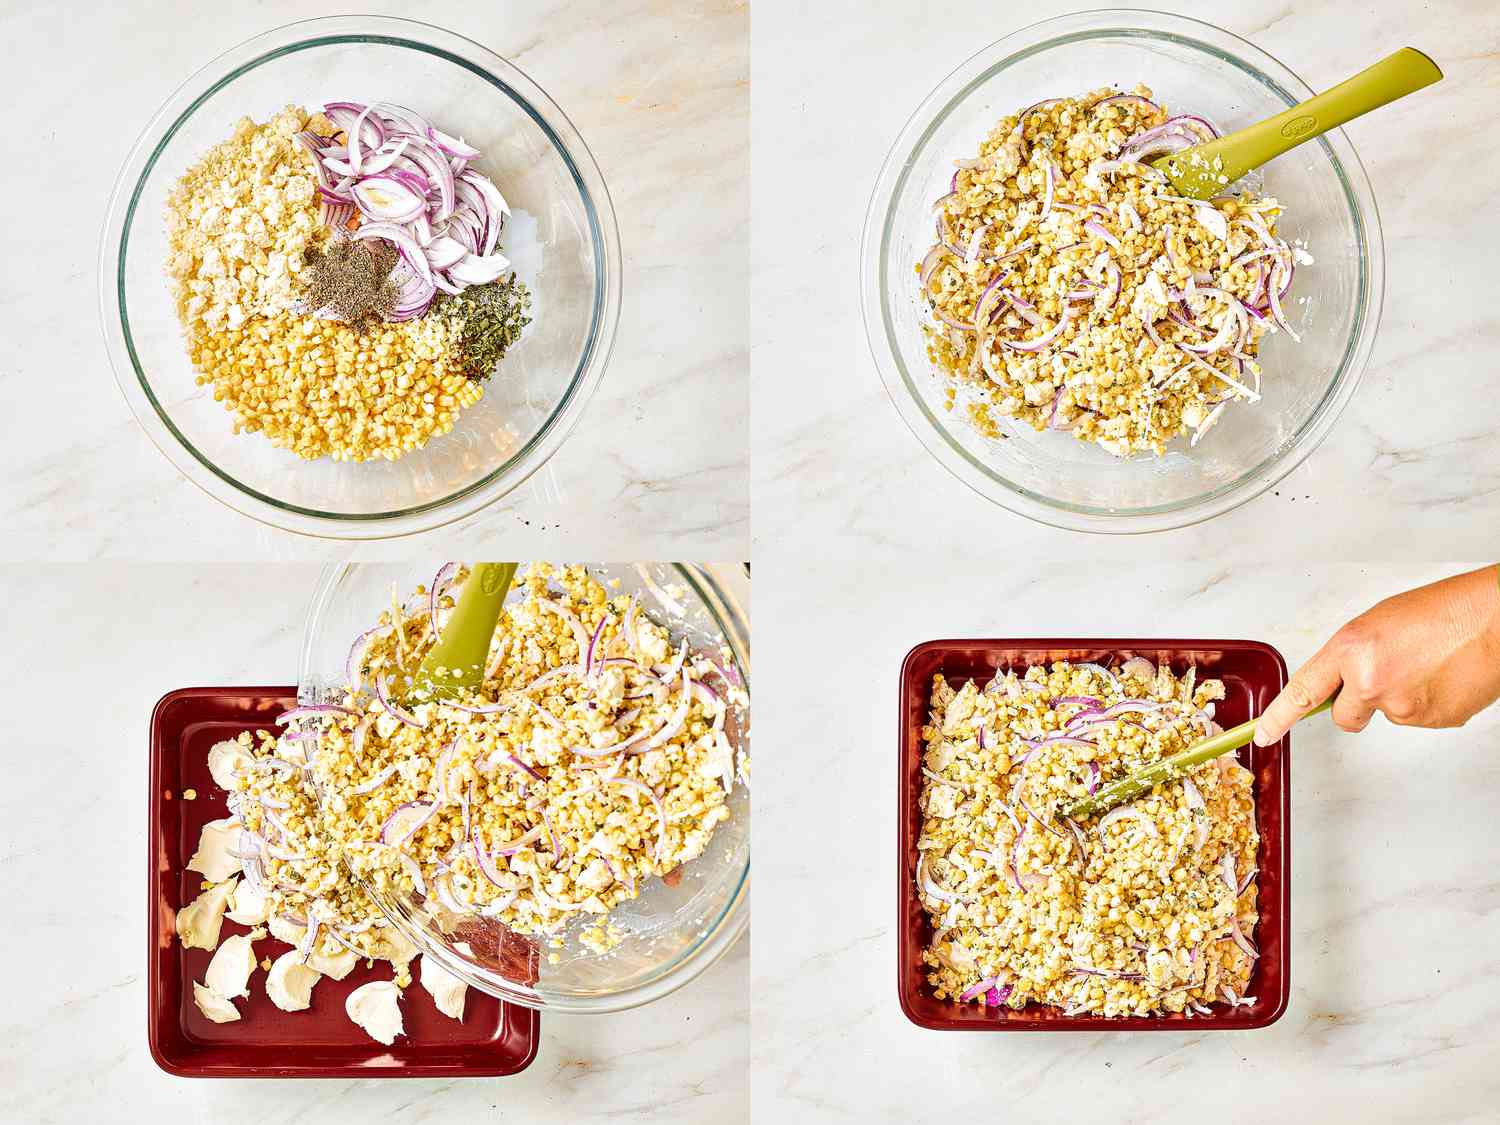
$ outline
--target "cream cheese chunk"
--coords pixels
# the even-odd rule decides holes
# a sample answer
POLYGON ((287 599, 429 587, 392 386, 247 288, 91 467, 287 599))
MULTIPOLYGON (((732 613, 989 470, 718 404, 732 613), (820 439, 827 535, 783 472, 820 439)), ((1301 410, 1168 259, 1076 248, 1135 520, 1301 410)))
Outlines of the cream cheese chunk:
POLYGON ((270 901, 263 887, 251 884, 248 880, 241 880, 229 900, 229 909, 226 916, 231 920, 243 925, 255 926, 263 924, 267 921, 270 910, 270 901))
POLYGON ((462 1021, 466 997, 467 985, 428 956, 422 956, 419 971, 419 978, 422 986, 432 997, 439 1011, 456 1020, 462 1021))
POLYGON ((206 823, 202 828, 197 849, 187 864, 187 869, 200 872, 210 881, 217 883, 241 872, 241 861, 230 853, 235 847, 239 831, 239 821, 233 817, 228 817, 206 823))
POLYGON ((318 971, 301 963, 297 950, 293 949, 286 952, 276 959, 267 975, 266 990, 268 997, 283 1011, 299 1011, 309 1008, 312 989, 322 975, 318 971))
POLYGON ((257 966, 257 960, 252 943, 265 935, 265 930, 256 929, 247 934, 235 935, 226 939, 214 955, 205 974, 204 983, 217 995, 226 999, 237 997, 249 998, 248 982, 257 966))
POLYGON ((313 953, 306 962, 308 968, 337 980, 343 980, 354 969, 358 961, 356 954, 350 950, 341 948, 335 953, 327 953, 320 950, 313 953))
POLYGON ((272 936, 293 946, 300 946, 306 935, 306 927, 293 922, 280 913, 269 917, 269 928, 272 936))
POLYGON ((239 742, 234 740, 226 740, 215 744, 208 753, 207 764, 214 781, 220 788, 230 792, 234 791, 237 774, 252 762, 251 756, 239 742))
POLYGON ((175 923, 176 931, 184 948, 199 948, 212 950, 217 946, 225 910, 229 898, 235 888, 236 880, 232 879, 205 890, 187 906, 177 912, 175 923))
POLYGON ((241 1018, 240 1013, 231 1002, 204 985, 195 982, 193 986, 195 1003, 204 1016, 215 1023, 224 1023, 236 1021, 241 1018))
POLYGON ((399 1005, 400 991, 392 981, 374 981, 355 989, 346 1000, 346 1012, 351 1019, 376 1041, 389 1046, 396 1036, 405 1033, 399 1005))

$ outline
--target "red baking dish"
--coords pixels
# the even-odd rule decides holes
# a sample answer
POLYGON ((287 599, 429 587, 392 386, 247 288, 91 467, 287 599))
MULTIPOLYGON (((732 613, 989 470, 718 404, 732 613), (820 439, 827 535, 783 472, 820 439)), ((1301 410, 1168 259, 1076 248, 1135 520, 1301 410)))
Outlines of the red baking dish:
POLYGON ((1226 728, 1258 715, 1288 680, 1285 659, 1270 645, 1252 641, 1063 638, 1010 640, 933 640, 915 646, 904 659, 900 685, 900 752, 898 902, 898 992, 903 1012, 917 1026, 939 1030, 1000 1031, 1161 1031, 1243 1030, 1269 1026, 1287 1010, 1290 985, 1290 737, 1269 748, 1248 747, 1238 753, 1239 761, 1252 770, 1261 843, 1258 867, 1260 920, 1252 937, 1261 952, 1246 995, 1256 997, 1254 1005, 1232 1009, 1217 1003, 1211 1015, 1108 1018, 1092 1015, 1065 1016, 1058 1010, 1033 1004, 1017 1012, 934 998, 920 956, 933 933, 915 890, 916 843, 921 830, 922 728, 927 720, 932 677, 940 673, 955 685, 974 677, 985 683, 1002 667, 1024 668, 1061 659, 1102 662, 1137 655, 1168 664, 1178 673, 1195 664, 1201 676, 1219 678, 1225 683, 1226 697, 1216 708, 1216 720, 1226 728))
MULTIPOLYGON (((256 970, 249 999, 235 1000, 242 1019, 222 1025, 206 1020, 193 1002, 192 983, 203 979, 212 952, 183 949, 175 936, 175 910, 198 895, 202 877, 185 869, 204 823, 227 815, 224 795, 207 771, 207 752, 212 745, 246 730, 271 729, 275 715, 296 704, 294 687, 206 687, 175 690, 158 701, 151 722, 148 944, 148 1033, 152 1057, 167 1073, 189 1077, 475 1077, 512 1075, 530 1065, 538 1050, 539 1013, 469 989, 462 1023, 439 1014, 429 994, 415 980, 401 1000, 406 1035, 387 1048, 372 1040, 345 1015, 344 1000, 353 989, 373 979, 391 979, 390 965, 381 961, 368 970, 362 964, 341 982, 324 977, 315 987, 311 1009, 290 1014, 277 1009, 264 994, 264 973, 256 970), (182 799, 188 789, 196 790, 196 800, 182 799)), ((275 957, 288 948, 273 938, 256 944, 257 954, 275 957)), ((226 919, 220 940, 247 929, 226 919)))

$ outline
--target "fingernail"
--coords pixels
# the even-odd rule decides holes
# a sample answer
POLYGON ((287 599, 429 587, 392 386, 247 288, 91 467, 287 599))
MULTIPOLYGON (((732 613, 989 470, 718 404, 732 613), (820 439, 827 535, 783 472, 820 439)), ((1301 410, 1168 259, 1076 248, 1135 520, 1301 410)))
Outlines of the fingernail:
POLYGON ((1253 740, 1254 744, 1258 747, 1265 747, 1270 745, 1277 740, 1268 736, 1265 731, 1257 725, 1254 733, 1253 740))

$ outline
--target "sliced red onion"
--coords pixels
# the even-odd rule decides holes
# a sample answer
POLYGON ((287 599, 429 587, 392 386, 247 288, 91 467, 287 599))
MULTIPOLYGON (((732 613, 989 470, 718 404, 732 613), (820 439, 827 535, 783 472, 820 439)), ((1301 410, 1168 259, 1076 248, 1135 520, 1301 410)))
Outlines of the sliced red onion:
POLYGON ((447 786, 447 773, 456 749, 456 738, 447 744, 440 752, 434 764, 432 774, 432 790, 435 804, 442 804, 452 799, 447 786))
POLYGON ((998 263, 1008 260, 1024 253, 1032 248, 1036 244, 1034 239, 1027 239, 1010 250, 992 260, 998 263))
POLYGON ((305 933, 302 944, 299 948, 301 963, 305 964, 314 952, 322 923, 320 919, 312 917, 305 933))
POLYGON ((441 131, 429 126, 427 130, 427 135, 436 146, 447 155, 467 160, 472 160, 480 155, 479 150, 468 144, 460 138, 454 138, 441 131))
POLYGON ((1268 285, 1271 314, 1277 325, 1289 335, 1295 341, 1300 343, 1301 338, 1299 334, 1293 330, 1287 321, 1281 302, 1281 293, 1274 282, 1268 285))
POLYGON ((1053 327, 1038 337, 1019 343, 1008 340, 1002 340, 1004 346, 1016 351, 1031 353, 1041 351, 1053 343, 1065 330, 1069 323, 1071 314, 1068 306, 1064 306, 1063 315, 1053 327))
POLYGON ((385 822, 380 833, 380 842, 394 847, 398 847, 412 838, 436 813, 439 807, 438 803, 415 801, 401 804, 385 822))
POLYGON ((1223 382, 1245 395, 1250 402, 1258 402, 1262 396, 1257 392, 1241 383, 1223 371, 1198 357, 1194 356, 1189 359, 1191 364, 1202 368, 1223 382))
POLYGON ((1204 815, 1194 815, 1196 826, 1195 852, 1202 850, 1210 835, 1210 827, 1206 811, 1206 804, 1200 791, 1191 778, 1186 776, 1182 778, 1185 796, 1190 809, 1204 815))
POLYGON ((1072 666, 1082 669, 1089 670, 1109 682, 1116 693, 1123 694, 1123 686, 1117 676, 1107 668, 1101 664, 1093 662, 1081 662, 1072 666))
POLYGON ((503 750, 496 750, 482 762, 480 768, 485 772, 492 770, 503 761, 511 764, 539 781, 546 781, 545 776, 514 754, 503 750))
POLYGON ((415 716, 392 703, 389 699, 386 680, 383 672, 375 674, 375 687, 377 699, 383 708, 391 715, 404 724, 419 730, 426 730, 426 724, 417 720, 415 716))
POLYGON ((362 648, 371 637, 390 628, 389 626, 378 626, 358 634, 351 646, 346 661, 346 687, 353 694, 359 694, 362 687, 363 676, 356 677, 355 670, 357 663, 356 654, 362 655, 362 648))
POLYGON ((1093 235, 1099 238, 1117 251, 1123 250, 1121 242, 1097 220, 1091 219, 1083 223, 1083 229, 1093 235))
POLYGON ((353 788, 352 792, 356 794, 365 794, 373 791, 378 788, 396 772, 396 766, 391 765, 367 781, 353 788))
POLYGON ((925 851, 919 854, 915 875, 917 885, 922 894, 935 900, 950 903, 960 901, 960 896, 939 887, 927 872, 927 855, 925 851))
POLYGON ((1093 738, 1073 734, 1061 733, 1048 736, 1042 740, 1041 745, 1046 746, 1063 746, 1086 749, 1096 749, 1093 738))
POLYGON ((1221 858, 1221 874, 1228 889, 1232 892, 1236 890, 1238 883, 1232 851, 1226 850, 1221 858))
POLYGON ((985 234, 991 229, 992 224, 986 223, 977 227, 971 235, 963 258, 966 263, 972 263, 978 259, 979 249, 985 234))
POLYGON ((576 644, 580 662, 584 659, 589 643, 589 633, 581 621, 573 611, 557 602, 547 598, 538 597, 533 600, 535 605, 562 618, 570 627, 576 644))
POLYGON ((581 674, 582 669, 580 664, 565 664, 540 675, 530 683, 521 689, 522 694, 528 693, 564 675, 581 674))
POLYGON ((433 631, 435 636, 439 631, 439 600, 444 589, 451 580, 459 565, 457 562, 445 562, 435 575, 430 586, 429 601, 430 618, 433 631))
POLYGON ((541 835, 543 830, 541 824, 532 828, 515 840, 505 844, 499 845, 494 849, 494 854, 508 857, 516 854, 533 843, 541 835))
POLYGON ((277 715, 274 721, 278 725, 284 725, 294 720, 311 717, 319 717, 331 714, 344 714, 354 716, 360 715, 358 711, 346 707, 329 704, 314 704, 310 705, 302 705, 277 715))
POLYGON ((659 834, 655 854, 655 860, 659 865, 662 861, 667 835, 667 817, 665 807, 661 800, 651 788, 643 783, 634 779, 625 777, 615 777, 605 779, 646 795, 652 803, 657 813, 659 822, 659 834))
POLYGON ((1048 160, 1045 164, 1045 191, 1043 207, 1038 216, 1039 220, 1045 220, 1050 214, 1053 208, 1055 191, 1056 170, 1052 161, 1048 160))
POLYGON ((997 978, 989 977, 961 993, 959 997, 960 1002, 968 1002, 989 991, 994 987, 997 978))
POLYGON ((1060 385, 1053 399, 1047 425, 1049 429, 1057 429, 1057 417, 1061 402, 1066 390, 1066 385, 1060 385))
POLYGON ((409 223, 425 210, 426 204, 423 198, 411 190, 409 186, 398 181, 393 174, 362 178, 352 189, 356 203, 363 214, 376 221, 395 223, 409 223))
POLYGON ((435 237, 423 247, 430 265, 436 270, 443 270, 449 268, 461 260, 468 252, 464 244, 453 238, 445 235, 435 237))
POLYGON ((1090 780, 1087 786, 1088 793, 1092 795, 1098 791, 1101 773, 1099 766, 1095 762, 1091 761, 1087 763, 1090 773, 1090 780))
POLYGON ((385 239, 395 244, 405 262, 423 278, 436 284, 431 268, 427 262, 425 254, 413 235, 403 227, 391 222, 377 222, 363 223, 350 237, 359 240, 378 238, 385 239))
POLYGON ((1257 949, 1243 933, 1236 916, 1231 916, 1230 921, 1231 928, 1230 936, 1237 946, 1251 958, 1255 959, 1260 956, 1257 949))
POLYGON ((595 675, 597 670, 595 666, 596 652, 608 618, 607 614, 602 616, 589 640, 583 665, 585 678, 595 675))
POLYGON ((1064 821, 1078 847, 1081 859, 1087 862, 1087 852, 1084 833, 1080 825, 1070 818, 1064 817, 1064 821))
POLYGON ((476 822, 472 830, 472 852, 483 875, 494 885, 503 889, 502 880, 503 874, 495 863, 493 857, 483 847, 476 822))
POLYGON ((1160 106, 1143 96, 1129 93, 1123 93, 1106 97, 1095 103, 1094 108, 1106 105, 1121 105, 1132 104, 1137 105, 1153 113, 1160 112, 1160 106))
POLYGON ((682 672, 681 685, 679 693, 680 705, 669 721, 647 741, 647 748, 654 748, 669 741, 683 728, 690 708, 691 694, 689 672, 684 668, 682 672))
POLYGON ((544 805, 540 810, 547 835, 551 842, 555 861, 561 862, 563 854, 562 843, 550 819, 547 809, 544 805))

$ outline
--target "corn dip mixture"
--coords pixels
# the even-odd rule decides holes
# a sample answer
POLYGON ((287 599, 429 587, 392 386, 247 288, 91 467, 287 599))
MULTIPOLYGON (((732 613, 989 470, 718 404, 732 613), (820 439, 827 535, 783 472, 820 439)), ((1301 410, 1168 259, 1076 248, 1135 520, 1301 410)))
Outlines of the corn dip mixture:
MULTIPOLYGON (((423 901, 440 925, 486 917, 519 934, 546 935, 556 949, 574 918, 581 946, 604 954, 622 938, 608 911, 700 856, 729 812, 725 799, 750 766, 743 751, 737 760, 725 729, 726 718, 749 702, 724 650, 712 655, 677 645, 630 595, 613 595, 583 567, 533 563, 516 582, 525 597, 506 606, 497 626, 481 689, 465 698, 402 700, 412 675, 440 634, 469 569, 451 563, 403 604, 393 592, 391 609, 354 642, 341 702, 300 707, 277 718, 283 732, 247 732, 210 750, 209 769, 229 794, 230 816, 206 825, 188 869, 205 874, 200 896, 176 914, 183 946, 216 949, 223 918, 254 927, 226 956, 248 964, 227 984, 213 973, 194 992, 201 1011, 218 1023, 240 1018, 232 998, 247 995, 255 942, 269 935, 293 947, 281 960, 260 962, 272 1000, 287 1010, 301 1010, 323 974, 342 980, 360 960, 392 963, 391 987, 350 1000, 350 1017, 380 1040, 400 1023, 398 1002, 419 951, 388 923, 368 892, 423 901)), ((462 1018, 462 982, 424 960, 421 981, 453 1018, 462 1018)))
POLYGON ((1277 237, 1278 200, 1244 193, 1201 202, 1180 197, 1146 158, 1218 135, 1212 124, 1190 114, 1172 118, 1143 85, 1128 95, 1104 88, 1077 98, 1050 99, 1001 120, 972 159, 960 160, 949 193, 936 202, 936 242, 915 269, 935 320, 926 325, 930 359, 948 384, 948 410, 964 390, 968 421, 988 438, 1003 436, 996 415, 1042 430, 1059 429, 1121 457, 1148 450, 1160 456, 1175 437, 1191 434, 1195 445, 1232 401, 1260 401, 1259 341, 1278 326, 1297 339, 1281 311, 1296 261, 1312 260, 1277 237))
MULTIPOLYGON (((435 621, 425 601, 414 610, 393 606, 357 658, 357 677, 376 691, 352 690, 321 744, 315 772, 328 797, 323 827, 352 870, 383 894, 404 897, 415 891, 456 916, 478 913, 523 934, 555 934, 576 915, 603 918, 617 903, 637 897, 644 880, 669 874, 702 854, 727 811, 738 764, 723 726, 729 710, 749 700, 709 656, 671 645, 667 631, 644 615, 632 596, 614 597, 580 565, 560 569, 537 562, 521 578, 525 600, 505 607, 482 690, 469 700, 418 701, 409 710, 381 702, 399 694, 435 640, 454 598, 443 593, 435 621)), ((608 937, 592 926, 584 940, 598 945, 608 937)), ((459 569, 452 583, 458 587, 469 572, 459 569)))
POLYGON ((956 691, 941 675, 934 678, 924 760, 916 886, 935 933, 922 955, 936 997, 1019 1009, 1030 1003, 1098 1015, 1206 1014, 1220 1000, 1236 1007, 1254 1000, 1243 996, 1257 952, 1249 939, 1257 922, 1255 868, 1258 844, 1250 773, 1226 754, 1101 817, 1081 823, 1062 819, 1059 809, 1119 778, 1217 731, 1211 716, 1224 685, 1133 657, 1117 669, 1064 662, 998 675, 981 691, 972 680, 956 691))

